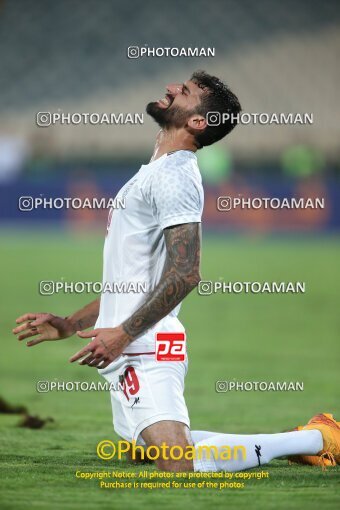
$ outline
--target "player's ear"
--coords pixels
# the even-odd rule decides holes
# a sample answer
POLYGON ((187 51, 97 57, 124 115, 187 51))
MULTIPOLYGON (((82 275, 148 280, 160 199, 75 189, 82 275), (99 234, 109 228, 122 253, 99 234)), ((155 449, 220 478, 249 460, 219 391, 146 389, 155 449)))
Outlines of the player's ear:
POLYGON ((195 114, 189 118, 187 123, 188 127, 194 130, 202 131, 203 130, 207 127, 207 123, 206 118, 201 115, 197 114, 195 114))

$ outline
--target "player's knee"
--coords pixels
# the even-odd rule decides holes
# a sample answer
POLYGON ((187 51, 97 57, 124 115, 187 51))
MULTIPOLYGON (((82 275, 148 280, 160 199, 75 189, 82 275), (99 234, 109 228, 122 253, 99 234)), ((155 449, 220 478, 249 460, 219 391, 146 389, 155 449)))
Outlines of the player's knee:
POLYGON ((151 425, 142 431, 142 436, 148 448, 152 446, 159 448, 159 455, 155 462, 158 469, 165 471, 177 472, 182 471, 193 471, 193 462, 185 457, 186 448, 191 446, 192 442, 189 429, 184 423, 168 420, 164 420, 151 425), (178 451, 182 451, 182 455, 178 455, 178 451), (176 458, 174 455, 173 450, 176 450, 176 458))

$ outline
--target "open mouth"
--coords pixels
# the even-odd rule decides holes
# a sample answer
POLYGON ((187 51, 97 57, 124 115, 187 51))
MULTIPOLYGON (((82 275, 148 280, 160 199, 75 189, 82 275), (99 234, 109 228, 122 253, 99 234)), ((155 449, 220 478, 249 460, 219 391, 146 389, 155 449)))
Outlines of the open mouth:
POLYGON ((162 108, 166 109, 170 107, 174 99, 174 97, 169 94, 166 94, 164 98, 157 101, 158 105, 162 108))

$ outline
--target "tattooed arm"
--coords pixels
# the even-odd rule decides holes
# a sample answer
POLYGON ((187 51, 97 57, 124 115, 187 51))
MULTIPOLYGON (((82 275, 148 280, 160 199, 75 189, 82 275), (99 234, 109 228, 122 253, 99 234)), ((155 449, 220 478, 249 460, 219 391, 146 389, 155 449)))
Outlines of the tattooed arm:
POLYGON ((147 300, 131 317, 122 324, 124 330, 132 339, 143 333, 167 315, 197 286, 200 280, 199 266, 200 262, 200 223, 189 223, 187 224, 179 225, 165 229, 164 233, 166 248, 166 260, 162 276, 160 281, 147 300))
POLYGON ((189 223, 166 228, 164 232, 166 251, 166 260, 161 278, 158 284, 148 297, 145 303, 128 319, 122 325, 115 328, 101 328, 86 332, 79 332, 78 335, 83 338, 94 338, 89 344, 69 360, 73 362, 87 356, 79 364, 103 368, 107 367, 113 360, 117 358, 132 341, 167 315, 197 286, 200 280, 199 266, 200 262, 200 240, 201 236, 200 223, 189 223))

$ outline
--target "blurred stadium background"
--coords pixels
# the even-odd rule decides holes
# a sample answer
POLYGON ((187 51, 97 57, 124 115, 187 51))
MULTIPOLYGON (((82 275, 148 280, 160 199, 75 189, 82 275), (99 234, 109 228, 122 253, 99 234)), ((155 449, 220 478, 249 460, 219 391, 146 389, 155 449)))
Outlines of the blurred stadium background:
POLYGON ((147 103, 161 97, 167 83, 186 80, 195 69, 203 69, 224 79, 240 98, 244 112, 314 113, 314 124, 305 126, 241 125, 226 139, 214 147, 201 151, 199 155, 206 186, 205 226, 224 230, 295 231, 338 230, 340 226, 339 165, 339 136, 340 114, 338 102, 340 31, 340 9, 337 0, 289 0, 283 3, 267 0, 259 1, 215 0, 208 9, 205 1, 165 3, 160 10, 150 0, 130 2, 83 0, 48 2, 41 0, 2 0, 0 6, 1 77, 0 116, 0 203, 2 224, 16 225, 64 223, 90 228, 103 219, 102 211, 37 211, 21 213, 18 209, 18 196, 100 196, 111 195, 150 158, 157 127, 145 114, 144 125, 92 126, 88 125, 37 127, 34 117, 38 111, 143 113, 147 103), (234 195, 249 196, 324 196, 327 204, 326 210, 290 211, 235 211, 226 215, 216 212, 215 195, 234 195), (127 47, 136 46, 216 47, 215 58, 127 58, 127 47))

